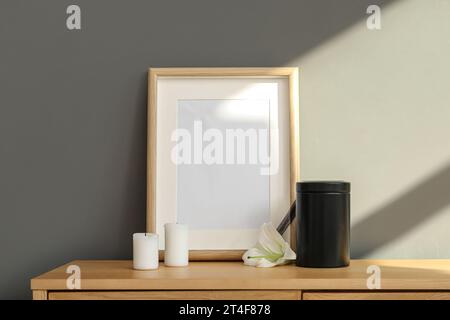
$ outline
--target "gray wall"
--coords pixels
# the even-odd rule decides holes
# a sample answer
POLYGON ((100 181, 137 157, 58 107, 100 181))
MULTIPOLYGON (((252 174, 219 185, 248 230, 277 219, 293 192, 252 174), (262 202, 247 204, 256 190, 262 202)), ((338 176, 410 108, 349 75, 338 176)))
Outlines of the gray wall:
POLYGON ((342 178, 354 182, 354 256, 448 257, 450 238, 444 228, 449 223, 448 192, 450 188, 449 159, 449 139, 439 138, 450 135, 445 119, 450 119, 447 95, 443 94, 449 69, 449 1, 373 1, 188 0, 129 1, 1 0, 0 8, 0 298, 30 298, 29 278, 74 259, 129 259, 131 255, 131 234, 145 229, 146 165, 146 73, 149 66, 299 66, 301 70, 301 173, 304 178, 342 178), (380 4, 388 13, 382 31, 370 32, 365 27, 365 10, 369 4, 380 4), (66 7, 74 2, 82 8, 82 31, 68 31, 65 26, 66 7), (414 27, 414 20, 423 24, 414 27), (393 247, 385 247, 392 240, 393 247))

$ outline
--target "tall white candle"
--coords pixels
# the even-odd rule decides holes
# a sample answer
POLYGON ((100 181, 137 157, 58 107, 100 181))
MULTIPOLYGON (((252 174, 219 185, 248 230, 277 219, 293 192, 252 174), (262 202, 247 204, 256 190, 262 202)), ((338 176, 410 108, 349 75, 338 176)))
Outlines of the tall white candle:
POLYGON ((159 264, 158 243, 158 235, 151 233, 134 233, 133 236, 133 268, 139 270, 148 270, 157 269, 159 264))
POLYGON ((188 226, 183 224, 171 223, 166 223, 165 226, 165 251, 164 257, 165 265, 170 266, 187 266, 189 262, 188 230, 188 226))

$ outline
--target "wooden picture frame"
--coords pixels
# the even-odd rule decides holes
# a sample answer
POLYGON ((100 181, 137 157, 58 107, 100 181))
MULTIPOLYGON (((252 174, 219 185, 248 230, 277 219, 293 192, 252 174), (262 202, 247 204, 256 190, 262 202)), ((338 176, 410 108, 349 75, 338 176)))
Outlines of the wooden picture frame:
MULTIPOLYGON (((156 232, 157 228, 156 213, 156 193, 157 157, 156 149, 157 143, 157 107, 158 80, 168 78, 217 78, 221 79, 228 78, 284 78, 288 81, 289 121, 289 162, 290 166, 289 193, 290 202, 294 202, 296 195, 296 183, 299 179, 299 83, 298 68, 292 67, 268 67, 266 68, 150 68, 148 75, 148 126, 147 149, 147 232, 156 232)), ((190 250, 189 257, 190 260, 241 260, 244 250, 190 250)), ((295 222, 291 224, 290 239, 291 245, 295 250, 296 235, 295 222)))

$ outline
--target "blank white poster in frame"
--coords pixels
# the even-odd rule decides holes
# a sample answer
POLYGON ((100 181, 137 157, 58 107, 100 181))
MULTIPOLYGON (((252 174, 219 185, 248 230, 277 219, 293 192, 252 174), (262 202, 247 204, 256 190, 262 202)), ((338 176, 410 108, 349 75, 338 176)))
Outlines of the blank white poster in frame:
MULTIPOLYGON (((298 68, 150 68, 149 73, 147 203, 147 231, 159 233, 160 250, 164 250, 164 223, 181 222, 190 224, 190 260, 240 260, 244 251, 256 243, 260 223, 266 220, 276 227, 295 198, 295 184, 299 179, 299 121, 298 98, 298 68), (192 147, 190 165, 175 163, 174 152, 180 144, 180 135, 176 134, 181 129, 192 135, 192 140, 198 141, 199 131, 203 139, 210 128, 222 132, 226 144, 226 130, 238 129, 245 130, 255 128, 258 133, 268 129, 268 148, 271 158, 270 164, 258 162, 253 165, 228 163, 223 155, 224 162, 211 164, 205 163, 204 159, 195 159, 195 142, 191 141, 192 147), (255 174, 266 169, 266 174, 255 174), (275 151, 278 157, 274 161, 275 151)), ((284 235, 295 248, 295 223, 284 235)), ((266 141, 258 135, 259 142, 266 141)))

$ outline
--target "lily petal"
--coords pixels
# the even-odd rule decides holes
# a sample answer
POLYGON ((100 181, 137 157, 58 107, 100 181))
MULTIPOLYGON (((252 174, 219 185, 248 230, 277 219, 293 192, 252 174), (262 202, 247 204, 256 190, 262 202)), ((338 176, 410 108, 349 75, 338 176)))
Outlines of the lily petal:
POLYGON ((285 264, 296 258, 295 252, 291 249, 289 245, 270 223, 266 223, 262 225, 257 245, 245 252, 242 258, 245 265, 260 267, 272 267, 278 265, 285 264))

